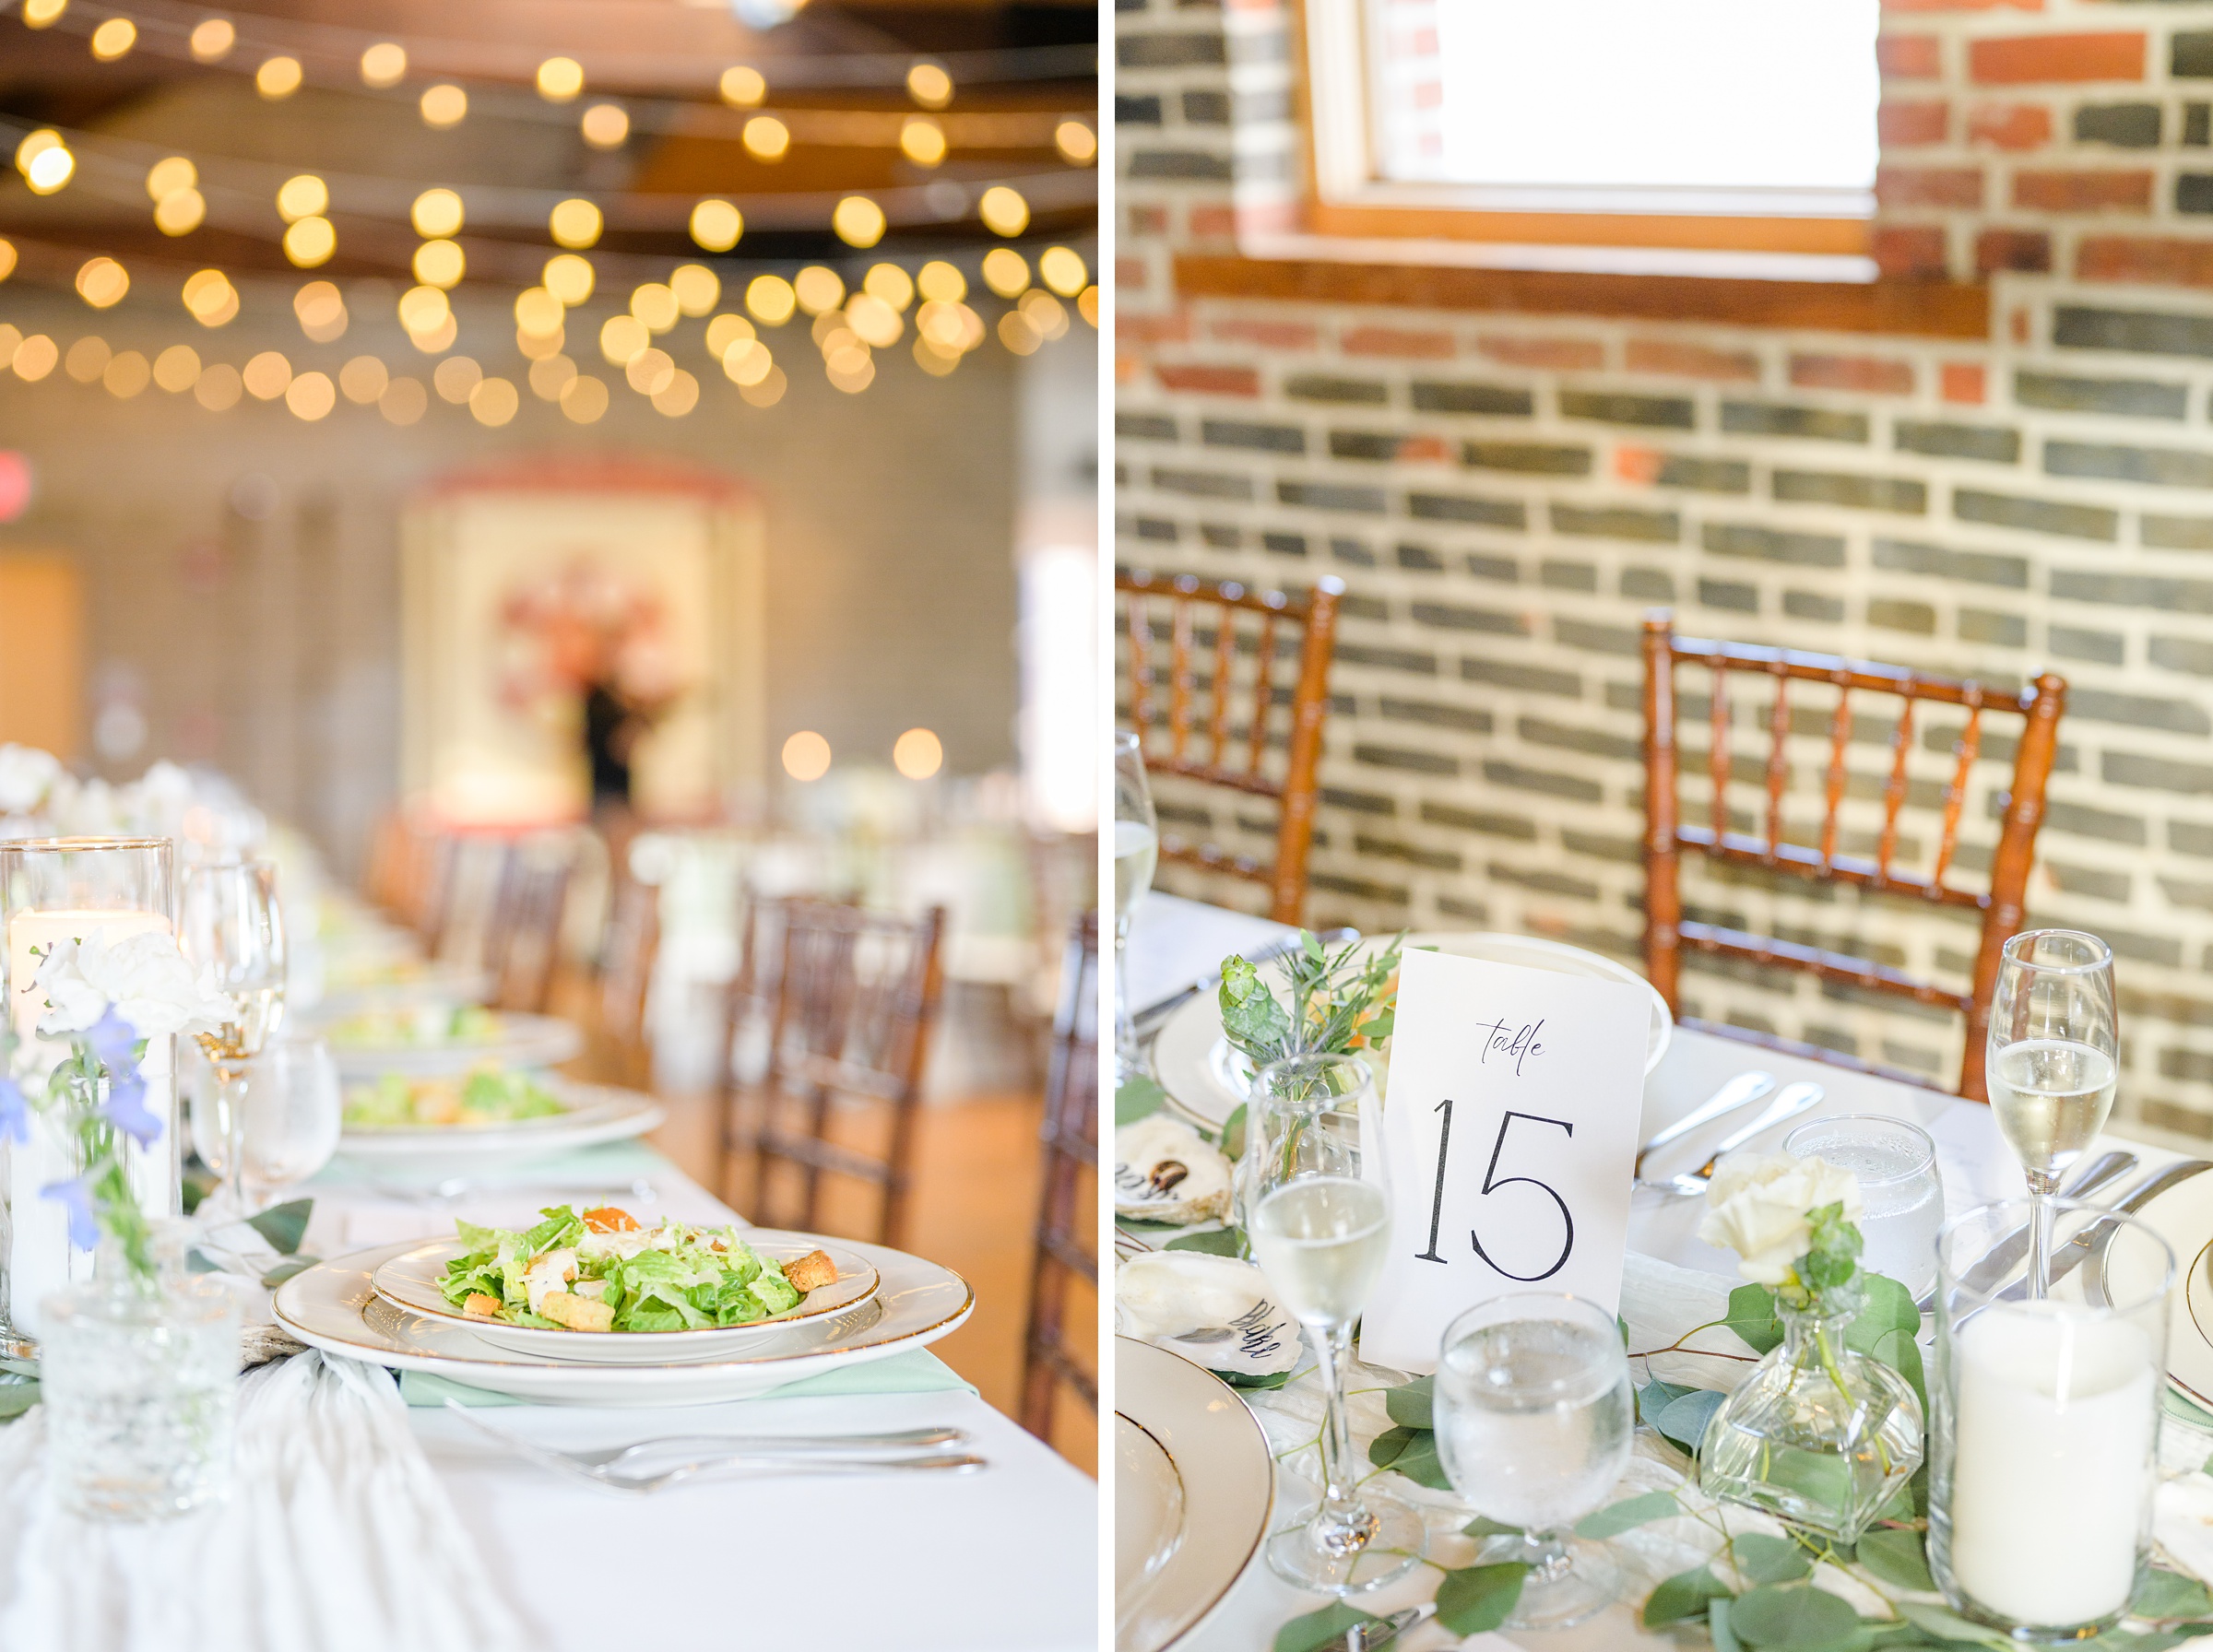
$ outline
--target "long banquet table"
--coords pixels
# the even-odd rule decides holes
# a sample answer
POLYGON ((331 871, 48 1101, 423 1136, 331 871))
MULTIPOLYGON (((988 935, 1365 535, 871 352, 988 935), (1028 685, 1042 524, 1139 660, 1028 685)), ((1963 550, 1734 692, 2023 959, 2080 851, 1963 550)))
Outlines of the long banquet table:
MULTIPOLYGON (((583 1449, 693 1432, 876 1432, 948 1423, 966 1430, 989 1468, 968 1476, 792 1477, 701 1482, 643 1496, 605 1492, 518 1460, 440 1407, 411 1410, 412 1429, 536 1644, 552 1652, 737 1646, 860 1652, 1074 1652, 1097 1646, 1097 1490, 1093 1481, 964 1387, 937 1392, 755 1399, 693 1408, 614 1409, 504 1405, 482 1412, 488 1420, 549 1446, 583 1449), (601 1587, 559 1587, 562 1554, 581 1555, 601 1587)), ((453 1220, 526 1226, 539 1206, 579 1197, 692 1221, 728 1221, 734 1213, 666 1159, 635 1143, 575 1155, 560 1176, 468 1190, 451 1201, 396 1196, 338 1162, 305 1189, 316 1202, 304 1249, 325 1257, 412 1236, 451 1233, 453 1220)))
MULTIPOLYGON (((1930 1131, 1936 1143, 1947 1216, 2021 1191, 2018 1169, 1997 1134, 1988 1108, 1937 1092, 1677 1027, 1663 1057, 1646 1080, 1639 1140, 1688 1112, 1733 1075, 1756 1067, 1787 1083, 1806 1078, 1824 1086, 1826 1100, 1801 1119, 1849 1114, 1876 1114, 1912 1119, 1930 1131)), ((1154 891, 1134 914, 1129 950, 1129 1002, 1141 1009, 1217 968, 1225 952, 1261 948, 1292 933, 1285 926, 1154 891)), ((1250 1652, 1269 1646, 1284 1622, 1328 1603, 1280 1580, 1256 1558, 1204 1622, 1175 1645, 1176 1652, 1250 1652)), ((1552 1652, 1609 1652, 1617 1647, 1679 1648, 1683 1643, 1671 1634, 1642 1631, 1627 1604, 1618 1603, 1595 1618, 1568 1631, 1458 1639, 1430 1621, 1392 1641, 1393 1652, 1425 1652, 1458 1646, 1495 1652, 1523 1646, 1552 1652)), ((1734 1256, 1700 1244, 1694 1236, 1703 1202, 1639 1189, 1631 1208, 1630 1255, 1715 1276, 1722 1289, 1736 1282, 1734 1256)), ((1276 1442, 1279 1470, 1275 1527, 1319 1493, 1290 1465, 1289 1441, 1311 1434, 1320 1409, 1308 1376, 1277 1394, 1246 1395, 1276 1442)), ((1433 1598, 1437 1573, 1419 1568, 1409 1578, 1355 1599, 1361 1610, 1383 1615, 1433 1598)), ((1653 1476, 1662 1452, 1639 1433, 1639 1446, 1617 1494, 1627 1496, 1667 1483, 1653 1476)), ((1416 1490, 1415 1498, 1430 1510, 1433 1541, 1464 1520, 1450 1495, 1416 1490)), ((1380 1400, 1353 1401, 1359 1449, 1384 1425, 1380 1400)), ((2170 1150, 2110 1136, 2096 1145, 2134 1150, 2147 1171, 2180 1157, 2170 1150)), ((1448 1535, 1433 1552, 1450 1566, 1471 1564, 1473 1545, 1448 1535)), ((1357 1365, 1349 1391, 1403 1379, 1357 1365)), ((1772 1152, 1785 1129, 1754 1144, 1772 1152)))

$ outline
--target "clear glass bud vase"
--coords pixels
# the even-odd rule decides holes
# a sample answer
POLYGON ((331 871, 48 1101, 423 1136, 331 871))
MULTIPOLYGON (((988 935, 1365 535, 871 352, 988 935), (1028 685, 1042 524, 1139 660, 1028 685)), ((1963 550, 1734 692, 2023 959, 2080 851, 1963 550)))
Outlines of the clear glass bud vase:
POLYGON ((1817 1310, 1776 1306, 1785 1335, 1710 1419, 1700 1450, 1699 1485, 1712 1498, 1742 1504, 1831 1535, 1840 1542, 1854 1542, 1915 1472, 1923 1458, 1923 1409, 1911 1386, 1896 1370, 1845 1346, 1844 1333, 1863 1304, 1856 1291, 1846 1297, 1831 1292, 1817 1310))

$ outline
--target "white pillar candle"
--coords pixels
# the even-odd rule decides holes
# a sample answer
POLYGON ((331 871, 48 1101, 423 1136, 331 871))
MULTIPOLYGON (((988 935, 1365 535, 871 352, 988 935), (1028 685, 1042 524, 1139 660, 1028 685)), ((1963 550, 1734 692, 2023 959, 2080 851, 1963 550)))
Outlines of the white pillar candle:
MULTIPOLYGON (((6 1257, 9 1320, 18 1330, 38 1336, 42 1301, 51 1292, 91 1276, 91 1255, 70 1250, 66 1210, 57 1201, 41 1198, 41 1188, 76 1174, 71 1145, 48 1119, 35 1123, 29 1141, 10 1145, 7 1153, 8 1231, 6 1257)), ((160 913, 134 909, 30 911, 17 914, 7 926, 11 1018, 18 1039, 31 1043, 43 1005, 33 983, 40 958, 52 944, 101 932, 112 940, 135 933, 170 930, 169 920, 160 913)), ((125 1160, 141 1209, 164 1214, 169 1191, 161 1184, 174 1160, 175 1143, 164 1140, 148 1152, 126 1151, 125 1160)), ((152 1039, 142 1071, 148 1083, 148 1107, 159 1116, 173 1120, 172 1039, 152 1039)))
POLYGON ((1977 1603, 2021 1625, 2057 1627, 2090 1622, 2119 1610, 2132 1594, 2145 1508, 2152 1489, 2160 1360, 2142 1327, 2051 1303, 1994 1304, 1973 1315, 1958 1335, 1949 1556, 1952 1577, 1977 1603))

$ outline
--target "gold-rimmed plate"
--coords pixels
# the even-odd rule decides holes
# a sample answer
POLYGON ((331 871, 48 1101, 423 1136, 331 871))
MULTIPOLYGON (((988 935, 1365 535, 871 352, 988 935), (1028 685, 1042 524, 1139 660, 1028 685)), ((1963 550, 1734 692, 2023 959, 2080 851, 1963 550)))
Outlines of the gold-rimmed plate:
MULTIPOLYGON (((2178 1274, 2170 1303, 2167 1363, 2169 1382, 2198 1404, 2213 1410, 2213 1173, 2206 1171, 2165 1190, 2136 1213, 2172 1248, 2178 1274)), ((2103 1286, 2109 1301, 2133 1301, 2155 1286, 2145 1271, 2154 1265, 2145 1247, 2116 1247, 2105 1253, 2103 1286)))

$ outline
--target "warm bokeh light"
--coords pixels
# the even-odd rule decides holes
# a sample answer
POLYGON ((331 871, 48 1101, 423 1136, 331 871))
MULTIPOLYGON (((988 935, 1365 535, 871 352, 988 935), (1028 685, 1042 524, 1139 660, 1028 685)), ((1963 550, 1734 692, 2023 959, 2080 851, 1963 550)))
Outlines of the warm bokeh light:
POLYGON ((807 729, 791 735, 783 745, 781 758, 784 770, 795 780, 811 782, 819 779, 829 771, 833 752, 827 739, 818 733, 807 729))
POLYGON ((549 334, 534 334, 518 327, 516 333, 516 346, 519 353, 528 360, 534 361, 561 353, 566 344, 565 328, 558 327, 549 334))
POLYGON ((751 322, 734 313, 724 313, 714 317, 705 328, 705 344, 710 354, 719 360, 735 342, 757 338, 756 329, 751 322))
POLYGON ((887 348, 896 342, 904 332, 904 324, 899 312, 882 300, 864 290, 850 297, 845 308, 848 326, 863 342, 876 348, 887 348))
POLYGON ((554 56, 538 65, 536 76, 536 86, 540 96, 550 101, 565 102, 573 100, 584 90, 585 76, 582 67, 574 59, 564 56, 554 56))
POLYGON ((12 370, 26 382, 35 382, 42 379, 52 372, 59 359, 59 348, 52 338, 42 333, 26 336, 18 347, 11 363, 12 370))
POLYGON ((756 384, 740 385, 740 395, 751 406, 763 408, 774 407, 781 400, 788 385, 788 379, 780 367, 773 369, 756 384))
POLYGON ((609 398, 607 387, 603 381, 590 375, 579 374, 568 382, 560 392, 560 407, 564 416, 580 424, 589 424, 597 421, 606 411, 609 398))
POLYGON ((291 381, 292 373, 288 359, 279 352, 272 350, 259 353, 249 360, 242 372, 242 380, 247 393, 263 401, 273 400, 284 395, 291 381))
POLYGON ((562 390, 577 374, 576 365, 564 354, 556 353, 533 361, 528 373, 528 382, 533 394, 546 401, 557 401, 562 390))
POLYGON ((799 271, 792 285, 799 306, 811 315, 817 315, 838 307, 842 302, 846 289, 842 279, 837 273, 824 266, 811 266, 799 271))
POLYGON ((1064 159, 1072 164, 1088 164, 1095 159, 1098 151, 1098 140, 1093 129, 1083 122, 1071 119, 1059 124, 1056 129, 1055 139, 1056 147, 1064 159))
POLYGON ((177 191, 195 187, 198 181, 196 168, 191 159, 180 156, 172 156, 157 162, 147 172, 146 186, 148 196, 158 204, 167 195, 177 191))
POLYGON ((467 405, 471 415, 479 423, 493 428, 503 426, 515 417, 520 403, 519 394, 513 382, 502 377, 490 377, 482 380, 467 396, 467 405))
POLYGON ((997 333, 1001 344, 1012 352, 1019 356, 1026 356, 1035 352, 1042 343, 1041 337, 1019 311, 1011 311, 999 317, 997 333))
POLYGON ((397 85, 407 76, 408 57, 405 49, 397 43, 386 41, 373 44, 362 53, 360 62, 361 79, 370 88, 381 89, 397 85))
POLYGON ((296 417, 310 422, 320 420, 332 411, 337 403, 337 394, 331 379, 320 372, 309 372, 293 378, 286 389, 285 399, 289 408, 296 417))
POLYGON ((453 241, 441 239, 423 242, 416 250, 412 262, 412 269, 417 282, 448 289, 458 283, 465 274, 466 261, 463 250, 453 241))
POLYGON ((625 367, 625 378, 630 386, 641 395, 653 395, 669 386, 678 370, 672 359, 663 349, 648 347, 633 355, 625 367))
POLYGON ((927 779, 938 773, 943 763, 943 750, 939 738, 929 728, 916 727, 905 731, 893 745, 893 761, 899 773, 912 780, 927 779))
POLYGON ((691 216, 689 229, 692 240, 704 250, 718 253, 727 252, 736 245, 742 233, 743 220, 739 209, 728 201, 711 198, 697 202, 691 216))
POLYGON ((916 288, 925 300, 956 304, 966 297, 967 288, 965 277, 957 266, 946 262, 934 260, 924 265, 916 278, 916 288))
POLYGON ((559 299, 544 287, 531 287, 518 295, 514 309, 517 327, 523 333, 542 336, 560 332, 564 324, 565 310, 559 299))
POLYGON ((579 128, 586 144, 605 150, 618 148, 626 141, 630 129, 630 117, 622 106, 613 103, 598 103, 587 107, 580 120, 579 128))
POLYGON ((825 375, 834 387, 847 394, 859 394, 871 384, 875 375, 873 361, 865 347, 857 343, 846 348, 833 353, 825 360, 825 375))
POLYGON ((765 324, 781 325, 790 318, 797 305, 796 292, 791 284, 779 277, 763 274, 752 278, 745 291, 745 307, 753 317, 765 324))
POLYGON ((243 394, 243 379, 237 370, 227 363, 216 363, 207 366, 195 384, 193 394, 199 405, 211 411, 224 411, 237 405, 243 394))
POLYGON ((407 290, 397 301, 397 314, 403 327, 412 336, 434 333, 451 321, 451 306, 445 291, 432 287, 419 286, 407 290))
POLYGON ((203 325, 213 327, 222 325, 238 313, 239 299, 235 289, 223 273, 213 269, 204 269, 188 277, 183 285, 183 299, 186 308, 203 325))
POLYGON ((599 343, 603 357, 612 365, 626 366, 651 345, 651 335, 643 323, 627 313, 609 317, 601 326, 599 343))
POLYGON ((461 123, 467 114, 467 95, 461 87, 449 83, 439 83, 427 88, 421 95, 419 105, 421 117, 426 124, 437 129, 448 129, 461 123))
POLYGON ((17 147, 14 161, 34 194, 50 195, 64 187, 74 174, 76 160, 55 130, 42 127, 29 134, 17 147))
POLYGON ((882 263, 871 266, 863 280, 863 290, 897 312, 902 313, 913 302, 916 289, 913 278, 898 265, 882 263))
POLYGON ((288 55, 278 55, 264 61, 256 70, 254 79, 256 90, 264 99, 274 100, 288 98, 299 89, 303 78, 302 67, 298 60, 288 55))
POLYGON ((1054 291, 1068 299, 1077 296, 1089 282, 1088 269, 1082 255, 1066 246, 1052 246, 1039 255, 1037 268, 1038 277, 1054 291))
POLYGON ((706 314, 715 308, 721 296, 721 282, 714 271, 702 265, 687 264, 678 266, 670 273, 668 285, 682 315, 695 318, 706 314))
POLYGON ((660 387, 651 393, 651 403, 657 411, 667 417, 677 418, 688 414, 697 404, 700 393, 699 381, 687 371, 677 369, 660 387))
POLYGON ((92 384, 101 377, 112 355, 112 348, 99 336, 88 336, 74 341, 64 360, 65 371, 71 378, 81 384, 92 384))
POLYGON ((425 238, 451 237, 459 231, 465 222, 465 206, 457 193, 448 188, 439 187, 424 191, 416 197, 410 207, 410 220, 417 233, 425 238))
POLYGON ((335 284, 325 279, 305 283, 294 295, 293 307, 303 332, 312 340, 318 343, 331 342, 344 334, 349 321, 342 294, 335 284))
POLYGON ((951 100, 953 88, 950 75, 941 65, 929 63, 917 63, 911 67, 906 77, 907 89, 915 101, 929 109, 942 109, 951 100))
POLYGON ((872 199, 864 195, 848 195, 840 200, 833 213, 833 229, 842 241, 857 248, 864 249, 874 246, 882 238, 887 225, 882 208, 872 199))
POLYGON ((392 378, 378 399, 379 411, 389 423, 403 427, 414 424, 424 415, 429 404, 428 392, 420 381, 410 377, 392 378))
POLYGON ((758 70, 747 65, 734 65, 723 71, 718 83, 719 94, 724 101, 733 107, 747 108, 758 106, 765 98, 767 90, 765 79, 758 70))
POLYGON ((633 289, 629 304, 630 313, 651 333, 657 335, 670 330, 680 317, 676 296, 670 287, 660 283, 645 283, 633 289))
POLYGON ((12 242, 0 237, 0 280, 5 280, 14 269, 18 261, 17 250, 12 242))
POLYGON ((787 151, 790 144, 790 131, 782 122, 772 116, 762 115, 747 121, 740 138, 747 152, 758 159, 770 162, 781 160, 787 151))
POLYGON ((901 129, 900 148, 909 160, 925 167, 935 167, 942 162, 949 148, 942 128, 935 120, 926 116, 913 116, 905 120, 901 129))
POLYGON ((379 358, 372 355, 363 355, 349 359, 341 369, 338 378, 339 388, 349 400, 358 405, 365 406, 377 402, 390 382, 388 372, 379 358))
POLYGON ((480 366, 474 359, 461 354, 440 360, 432 374, 432 384, 439 395, 447 402, 457 405, 466 403, 484 376, 480 366))
POLYGON ((276 202, 280 216, 289 223, 309 217, 325 214, 329 205, 329 193, 324 179, 313 174, 300 174, 288 179, 278 191, 276 202))
POLYGON ((25 26, 33 29, 41 29, 49 26, 60 18, 66 10, 68 0, 22 0, 21 16, 25 26))
POLYGON ((204 62, 219 61, 227 55, 235 44, 236 33, 235 27, 225 18, 215 18, 205 19, 194 28, 188 39, 190 51, 196 60, 204 62))
POLYGON ((995 185, 984 192, 978 205, 979 215, 987 228, 1001 237, 1011 238, 1020 235, 1028 225, 1030 214, 1027 203, 1018 192, 1005 185, 995 185))
POLYGON ((1030 271, 1026 261, 1011 248, 996 247, 987 253, 981 262, 981 273, 988 287, 1000 298, 1012 298, 1024 290, 1030 284, 1030 271))
POLYGON ((590 201, 581 198, 570 198, 559 203, 550 214, 550 232, 556 244, 570 249, 588 248, 598 241, 603 226, 601 208, 590 201))
POLYGON ((295 221, 286 230, 282 244, 287 258, 299 267, 315 267, 327 261, 336 250, 335 230, 327 219, 320 217, 306 217, 295 221))
POLYGON ((1085 288, 1078 299, 1078 308, 1084 320, 1095 329, 1099 324, 1100 294, 1098 287, 1095 284, 1085 288))
POLYGON ((964 353, 980 346, 985 336, 981 317, 965 303, 929 301, 917 311, 915 319, 917 331, 942 352, 964 353))
POLYGON ((1048 292, 1034 288, 1021 296, 1018 305, 1019 313, 1041 337, 1048 341, 1059 338, 1068 332, 1070 324, 1065 306, 1048 292))
POLYGON ((129 399, 145 391, 151 378, 150 366, 146 357, 136 350, 125 350, 113 357, 101 377, 104 387, 120 399, 129 399))
POLYGON ((541 275, 541 285, 565 306, 574 308, 589 299, 594 289, 596 277, 594 267, 588 260, 573 254, 562 254, 547 261, 541 275))
POLYGON ((115 17, 103 21, 93 32, 89 42, 92 55, 102 63, 114 61, 128 53, 136 42, 137 31, 136 25, 126 18, 115 17))
POLYGON ((742 388, 759 386, 775 369, 769 347, 756 339, 740 337, 732 340, 722 354, 721 360, 725 375, 742 388))
POLYGON ((162 233, 174 237, 188 233, 204 222, 206 215, 206 201, 196 188, 185 187, 173 190, 161 197, 155 207, 154 223, 162 233))
POLYGON ((154 383, 165 392, 180 394, 192 388, 201 375, 201 364, 196 352, 190 346, 179 344, 164 348, 153 362, 152 374, 154 383))
POLYGON ((120 301, 129 290, 129 277, 123 266, 112 258, 98 256, 85 262, 77 272, 76 288, 80 297, 89 304, 96 308, 106 309, 120 301))

